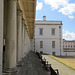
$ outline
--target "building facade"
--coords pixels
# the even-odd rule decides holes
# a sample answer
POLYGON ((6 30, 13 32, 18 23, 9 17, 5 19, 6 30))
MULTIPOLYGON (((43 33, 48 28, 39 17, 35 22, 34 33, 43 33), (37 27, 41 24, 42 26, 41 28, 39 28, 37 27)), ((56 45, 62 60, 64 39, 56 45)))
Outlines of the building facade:
POLYGON ((18 62, 22 61, 22 60, 31 49, 31 40, 33 39, 34 33, 34 26, 35 18, 36 4, 36 0, 0 0, 0 75, 7 75, 9 74, 6 74, 8 70, 8 72, 13 72, 15 70, 16 72, 18 62), (6 73, 4 73, 5 70, 6 73), (3 70, 3 74, 2 73, 3 70))
POLYGON ((34 38, 35 42, 34 41, 35 45, 34 48, 35 46, 35 51, 46 53, 48 54, 60 56, 62 53, 63 49, 63 45, 62 41, 63 43, 62 38, 62 21, 46 21, 46 16, 43 16, 43 21, 38 20, 36 21, 35 22, 35 40, 34 38))
POLYGON ((68 40, 70 41, 66 40, 63 40, 63 55, 66 56, 75 56, 75 41, 73 40, 68 40))

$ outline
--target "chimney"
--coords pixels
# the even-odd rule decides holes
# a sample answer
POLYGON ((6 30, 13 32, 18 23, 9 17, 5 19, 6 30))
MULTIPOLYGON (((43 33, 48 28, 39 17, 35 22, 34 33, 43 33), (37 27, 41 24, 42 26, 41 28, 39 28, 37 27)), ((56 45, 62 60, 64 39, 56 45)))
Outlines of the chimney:
POLYGON ((43 21, 46 21, 46 16, 43 16, 43 21))

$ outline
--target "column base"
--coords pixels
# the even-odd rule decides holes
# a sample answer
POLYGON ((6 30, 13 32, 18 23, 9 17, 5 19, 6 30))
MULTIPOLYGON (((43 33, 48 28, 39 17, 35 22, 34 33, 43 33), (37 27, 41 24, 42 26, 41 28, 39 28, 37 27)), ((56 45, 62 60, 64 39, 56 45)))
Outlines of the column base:
POLYGON ((23 61, 19 61, 17 64, 17 67, 22 67, 23 63, 23 61))
POLYGON ((2 75, 17 75, 18 70, 14 68, 10 69, 7 69, 3 70, 3 71, 2 75))

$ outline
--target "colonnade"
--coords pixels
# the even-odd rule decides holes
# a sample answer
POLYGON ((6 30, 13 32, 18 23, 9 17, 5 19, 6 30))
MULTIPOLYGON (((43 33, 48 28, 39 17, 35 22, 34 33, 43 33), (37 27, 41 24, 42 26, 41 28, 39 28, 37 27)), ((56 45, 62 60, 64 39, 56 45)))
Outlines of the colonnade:
POLYGON ((3 64, 4 66, 3 70, 4 69, 10 69, 14 68, 12 69, 16 68, 18 62, 21 61, 22 61, 22 59, 31 48, 31 42, 29 37, 27 31, 25 23, 25 19, 23 18, 23 14, 21 10, 19 9, 17 9, 17 0, 1 0, 0 3, 0 75, 2 75, 2 66, 3 64), (5 40, 5 53, 4 58, 3 55, 3 37, 5 40), (7 8, 4 8, 4 4, 5 5, 6 5, 5 7, 7 8), (1 63, 3 63, 3 59, 4 59, 4 64, 1 63), (6 17, 6 18, 3 17, 7 16, 6 17), (5 4, 3 3, 7 3, 5 4))

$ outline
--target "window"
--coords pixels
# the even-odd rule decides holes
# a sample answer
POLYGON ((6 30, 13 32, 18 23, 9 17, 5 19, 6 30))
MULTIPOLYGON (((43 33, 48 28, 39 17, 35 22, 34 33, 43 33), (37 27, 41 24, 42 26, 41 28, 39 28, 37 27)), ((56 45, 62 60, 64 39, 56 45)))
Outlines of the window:
POLYGON ((40 35, 43 35, 43 28, 40 28, 40 35))
POLYGON ((75 48, 75 45, 74 46, 75 48))
POLYGON ((52 35, 55 35, 55 29, 52 29, 52 35))
POLYGON ((61 26, 58 27, 61 28, 61 26))
POLYGON ((70 47, 70 45, 67 46, 70 47))
POLYGON ((40 41, 40 48, 43 48, 43 41, 40 41))
POLYGON ((52 48, 55 48, 55 41, 52 41, 52 48))

